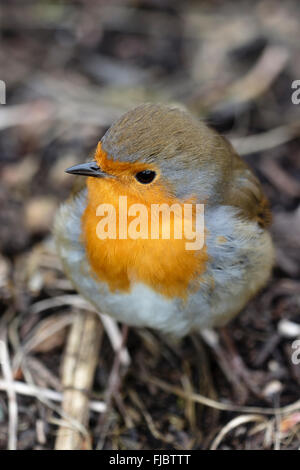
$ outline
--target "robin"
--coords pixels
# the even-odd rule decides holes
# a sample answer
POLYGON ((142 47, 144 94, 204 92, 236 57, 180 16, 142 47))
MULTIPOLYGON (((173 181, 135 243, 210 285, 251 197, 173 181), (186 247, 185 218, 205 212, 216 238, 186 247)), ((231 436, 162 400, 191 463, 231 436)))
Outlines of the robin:
POLYGON ((153 328, 180 338, 192 331, 214 326, 221 326, 237 314, 268 280, 273 262, 273 247, 268 228, 272 219, 268 203, 264 196, 259 181, 225 138, 183 110, 165 105, 143 104, 128 112, 112 125, 98 144, 93 161, 73 166, 65 171, 71 174, 85 176, 82 188, 62 205, 56 216, 54 231, 57 249, 66 273, 80 294, 91 302, 96 308, 129 325, 153 328), (202 226, 203 230, 202 244, 188 249, 187 244, 191 237, 183 232, 181 237, 174 231, 182 226, 188 217, 179 218, 180 210, 193 205, 190 215, 194 235, 202 226), (171 208, 175 206, 179 209, 178 213, 170 209, 168 222, 156 213, 162 207, 171 208), (154 213, 158 228, 155 238, 149 227, 154 220, 154 213), (197 222, 198 206, 204 208, 202 224, 197 222), (170 236, 163 237, 162 233, 168 224, 170 236), (149 216, 145 226, 141 214, 149 216))

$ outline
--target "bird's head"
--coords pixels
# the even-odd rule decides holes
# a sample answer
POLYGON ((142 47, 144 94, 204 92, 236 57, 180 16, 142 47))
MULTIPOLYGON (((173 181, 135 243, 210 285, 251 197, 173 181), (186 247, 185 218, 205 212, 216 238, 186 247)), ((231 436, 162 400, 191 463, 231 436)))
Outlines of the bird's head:
POLYGON ((128 112, 112 125, 100 141, 97 147, 94 161, 69 168, 67 172, 73 174, 80 174, 88 176, 88 186, 90 191, 96 197, 97 193, 102 196, 102 191, 105 187, 111 191, 133 196, 143 202, 152 203, 170 198, 182 201, 193 198, 199 201, 211 203, 216 202, 221 198, 229 177, 232 148, 225 140, 202 122, 199 122, 190 115, 180 109, 164 105, 144 104, 128 112))

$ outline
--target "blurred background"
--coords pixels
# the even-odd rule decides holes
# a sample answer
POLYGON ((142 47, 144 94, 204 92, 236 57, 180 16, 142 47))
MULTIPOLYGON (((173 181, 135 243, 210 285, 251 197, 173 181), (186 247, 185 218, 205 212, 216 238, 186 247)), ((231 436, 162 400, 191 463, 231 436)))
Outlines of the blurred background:
MULTIPOLYGON (((89 424, 91 441, 105 448, 128 449, 154 448, 203 449, 215 446, 234 449, 279 448, 298 448, 300 440, 300 409, 296 407, 279 419, 261 414, 261 419, 242 426, 237 421, 216 440, 228 422, 241 414, 203 407, 193 401, 165 390, 153 378, 184 389, 187 394, 197 393, 242 405, 253 405, 270 408, 292 404, 299 400, 300 367, 291 361, 293 341, 300 337, 300 105, 292 103, 292 82, 300 79, 300 4, 295 0, 194 1, 166 0, 82 1, 12 0, 0 2, 0 79, 6 83, 6 104, 0 105, 0 334, 6 339, 14 379, 60 392, 60 367, 68 326, 77 307, 70 300, 70 294, 75 294, 62 272, 52 247, 51 230, 53 217, 58 206, 69 194, 74 179, 63 172, 65 168, 85 160, 114 119, 141 102, 179 103, 229 138, 260 178, 273 210, 273 232, 277 256, 273 277, 268 286, 229 327, 225 336, 221 334, 219 351, 213 351, 189 337, 176 347, 166 344, 153 332, 130 329, 128 341, 131 363, 123 380, 119 403, 114 403, 104 426, 99 425, 98 415, 92 411, 89 424), (232 356, 237 367, 227 374, 218 363, 221 354, 232 356)), ((33 393, 29 396, 18 395, 18 449, 53 449, 59 411, 44 403, 33 393)), ((94 386, 95 397, 104 397, 114 355, 109 339, 103 335, 94 386)), ((9 433, 7 391, 0 378, 0 448, 6 448, 9 433)))

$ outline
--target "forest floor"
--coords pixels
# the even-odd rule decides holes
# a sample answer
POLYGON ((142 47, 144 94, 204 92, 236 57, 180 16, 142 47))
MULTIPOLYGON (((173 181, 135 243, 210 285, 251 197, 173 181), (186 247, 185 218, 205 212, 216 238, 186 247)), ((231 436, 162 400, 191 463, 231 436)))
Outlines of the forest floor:
POLYGON ((81 448, 116 449, 297 449, 300 443, 300 366, 299 362, 300 314, 300 106, 292 103, 293 81, 300 78, 299 5, 297 1, 282 2, 274 0, 233 2, 192 2, 143 0, 114 2, 108 7, 106 2, 47 2, 36 0, 24 7, 17 0, 1 7, 1 78, 7 85, 6 105, 0 106, 0 345, 0 448, 53 449, 64 418, 60 404, 64 398, 63 363, 71 325, 81 315, 90 310, 65 277, 54 249, 51 233, 54 214, 59 205, 69 194, 73 180, 63 169, 85 160, 93 151, 98 141, 114 119, 133 106, 146 101, 180 103, 229 138, 261 180, 273 212, 272 232, 276 247, 276 263, 270 282, 233 322, 205 340, 191 335, 175 345, 147 329, 126 328, 111 322, 99 322, 98 358, 88 402, 89 419, 81 431, 81 448))

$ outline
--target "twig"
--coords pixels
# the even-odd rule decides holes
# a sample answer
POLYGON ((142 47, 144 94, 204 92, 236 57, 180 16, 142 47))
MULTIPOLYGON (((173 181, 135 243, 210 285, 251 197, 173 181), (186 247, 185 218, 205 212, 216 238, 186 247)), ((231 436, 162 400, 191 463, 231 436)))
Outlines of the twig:
POLYGON ((76 294, 71 294, 67 295, 62 295, 54 297, 39 301, 33 304, 30 308, 30 314, 38 314, 48 309, 60 307, 65 305, 68 306, 73 306, 77 308, 84 309, 88 308, 88 310, 95 311, 95 309, 87 302, 83 298, 76 294))
POLYGON ((8 412, 9 416, 8 433, 8 450, 17 450, 17 439, 18 417, 18 409, 16 395, 13 385, 13 376, 8 353, 7 344, 5 340, 0 340, 0 365, 1 363, 4 378, 7 384, 6 390, 8 398, 8 412))
POLYGON ((237 371, 237 367, 233 367, 233 362, 230 358, 228 354, 225 350, 221 348, 219 339, 219 335, 215 330, 205 329, 201 331, 201 335, 206 344, 211 348, 217 359, 220 367, 229 383, 231 384, 237 401, 239 404, 245 403, 248 395, 248 391, 246 385, 239 379, 241 378, 237 371))
POLYGON ((130 364, 131 360, 127 349, 123 344, 122 348, 123 340, 122 335, 119 329, 115 320, 107 315, 100 314, 101 320, 115 352, 119 352, 120 356, 120 361, 123 366, 127 368, 130 364))
POLYGON ((259 415, 243 415, 234 418, 222 428, 213 441, 211 445, 210 450, 216 450, 219 445, 226 435, 227 434, 234 429, 239 426, 250 422, 265 422, 266 420, 267 419, 259 415))
MULTIPOLYGON (((64 388, 63 404, 62 406, 64 413, 75 419, 86 428, 88 421, 89 395, 93 383, 102 333, 102 326, 97 315, 93 313, 86 313, 84 314, 78 313, 75 317, 68 339, 63 365, 62 376, 62 381, 64 388)), ((62 423, 59 429, 57 439, 55 445, 56 450, 77 450, 91 446, 85 441, 79 428, 72 426, 68 423, 62 423)))
POLYGON ((264 159, 259 166, 260 169, 280 193, 286 193, 290 197, 300 197, 300 186, 298 180, 282 169, 278 163, 273 159, 264 159))
POLYGON ((173 447, 177 448, 181 448, 180 446, 176 446, 171 436, 167 434, 166 435, 162 433, 158 430, 154 421, 151 415, 147 410, 142 401, 139 397, 135 390, 131 389, 130 391, 129 389, 129 395, 132 401, 140 410, 144 418, 149 430, 155 439, 160 440, 169 444, 173 444, 173 447))
POLYGON ((107 409, 106 408, 106 413, 101 416, 99 420, 99 427, 101 430, 101 435, 97 447, 98 450, 102 448, 104 443, 105 435, 109 425, 108 414, 111 408, 112 404, 113 398, 118 395, 121 381, 127 370, 127 367, 123 367, 121 370, 121 353, 125 344, 126 344, 128 333, 128 326, 124 324, 122 330, 122 340, 118 351, 116 352, 111 371, 109 377, 108 382, 108 386, 106 392, 106 397, 105 401, 107 409))
POLYGON ((188 399, 204 405, 210 407, 223 411, 230 411, 242 413, 250 413, 268 415, 275 415, 276 413, 285 414, 295 411, 300 409, 300 400, 286 406, 278 408, 266 408, 251 406, 241 406, 219 402, 199 394, 193 393, 187 393, 179 387, 170 385, 161 380, 157 378, 151 377, 144 377, 145 381, 149 382, 163 390, 168 393, 172 393, 184 399, 188 399))
MULTIPOLYGON (((0 378, 0 391, 7 391, 11 387, 15 393, 25 396, 31 396, 39 399, 41 398, 50 400, 56 402, 61 402, 63 399, 63 394, 59 392, 50 389, 28 384, 20 381, 9 382, 0 378)), ((106 411, 106 406, 104 402, 100 401, 90 401, 89 405, 89 409, 97 413, 102 413, 106 411)))
MULTIPOLYGON (((75 294, 70 294, 68 295, 61 295, 37 302, 32 305, 30 311, 33 314, 37 314, 45 310, 62 306, 73 306, 79 309, 87 310, 96 313, 100 316, 101 320, 115 352, 119 352, 122 341, 122 336, 115 320, 104 313, 99 314, 93 306, 79 295, 75 294)), ((127 348, 123 346, 120 358, 123 366, 128 367, 130 363, 130 357, 127 348)))
POLYGON ((290 55, 288 50, 284 46, 270 45, 264 49, 264 50, 255 64, 246 75, 235 82, 233 84, 228 91, 229 99, 231 103, 239 103, 253 100, 257 98, 268 90, 273 82, 286 66, 290 55))
POLYGON ((23 346, 19 348, 13 359, 13 370, 16 371, 20 366, 23 359, 29 352, 33 350, 38 346, 43 343, 50 337, 59 332, 63 329, 71 324, 74 318, 73 314, 71 313, 65 315, 56 315, 55 323, 52 321, 49 327, 49 319, 44 320, 44 321, 39 323, 38 328, 35 328, 30 337, 23 346), (38 331, 38 334, 35 333, 38 331))
POLYGON ((300 121, 296 121, 289 124, 283 125, 259 134, 243 137, 231 138, 228 136, 230 140, 234 147, 240 155, 254 154, 260 152, 271 149, 286 143, 290 141, 299 136, 300 132, 300 121))

